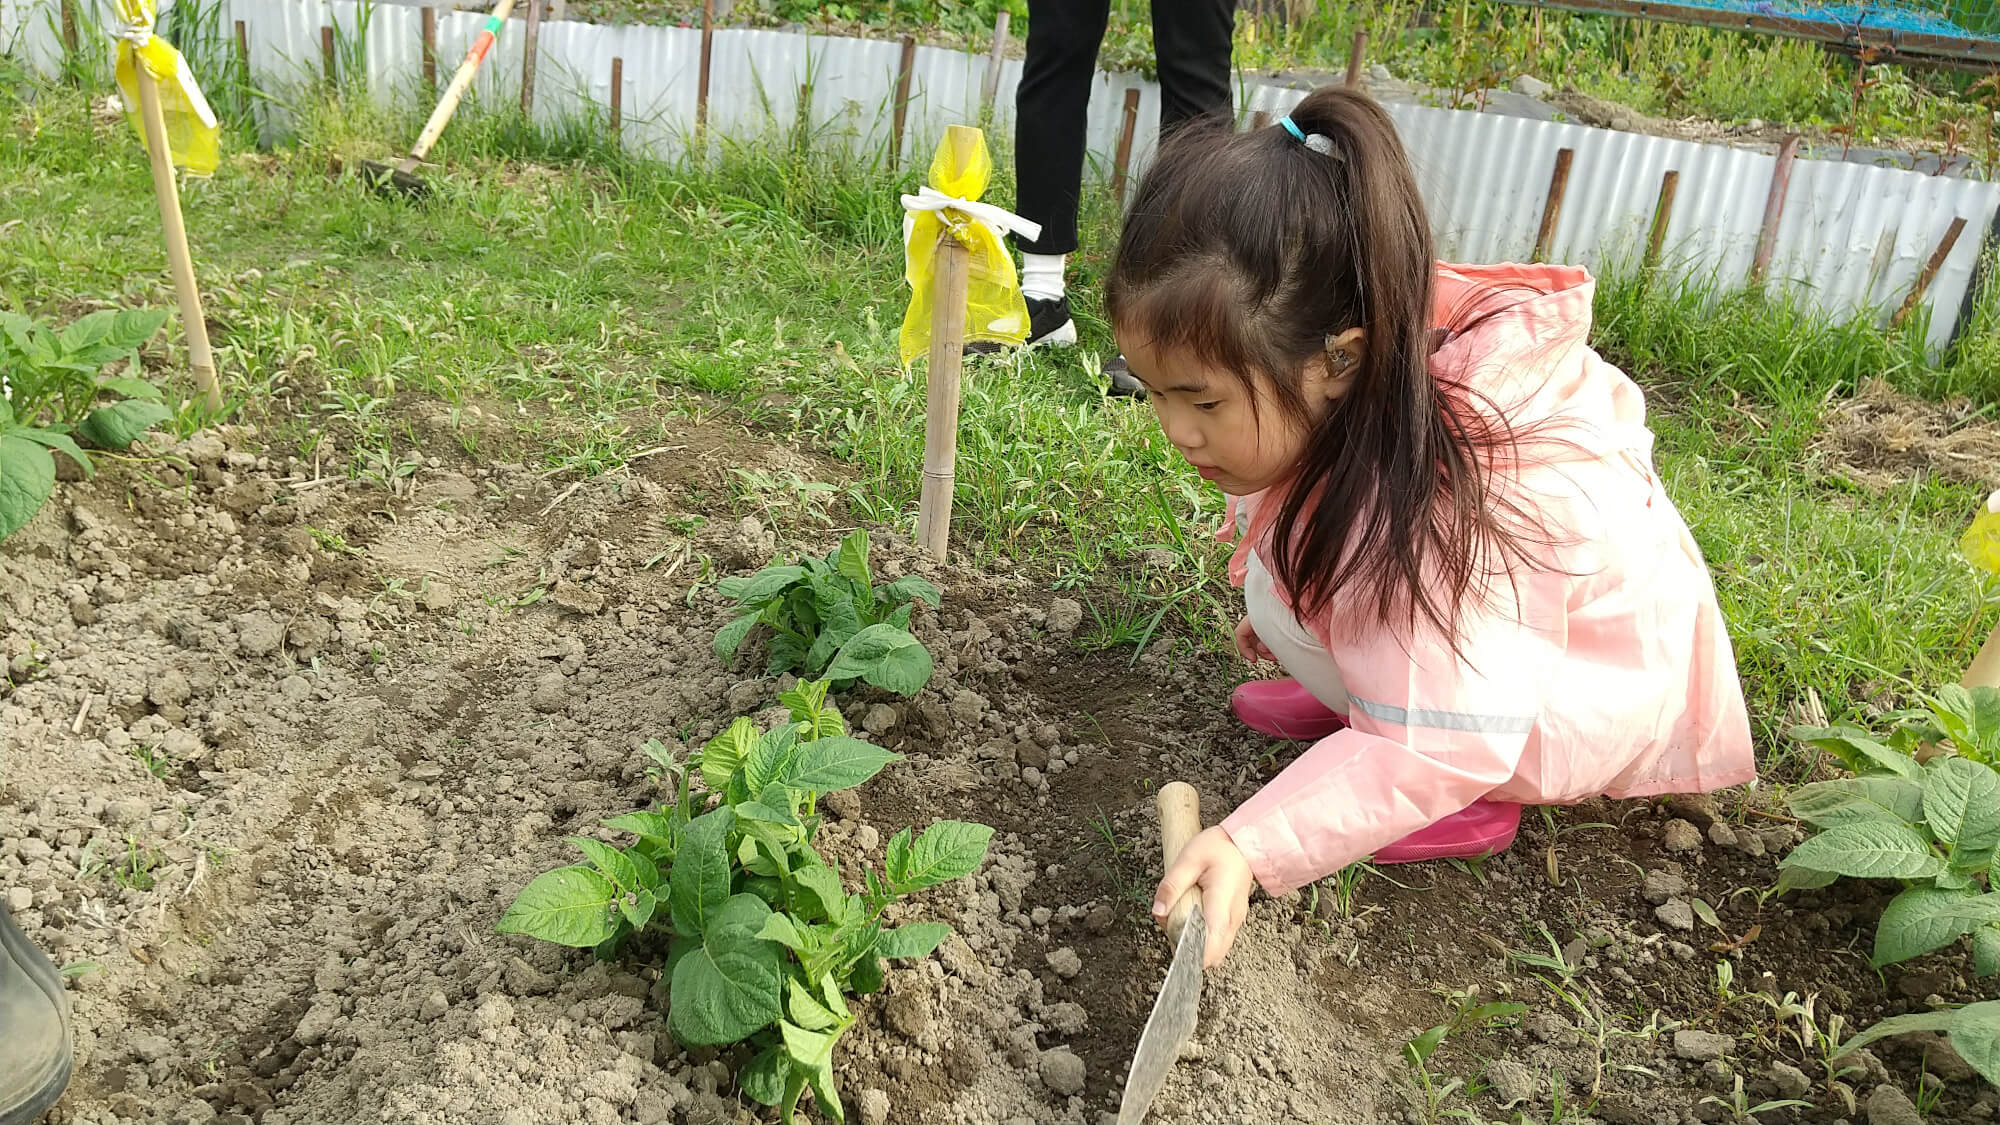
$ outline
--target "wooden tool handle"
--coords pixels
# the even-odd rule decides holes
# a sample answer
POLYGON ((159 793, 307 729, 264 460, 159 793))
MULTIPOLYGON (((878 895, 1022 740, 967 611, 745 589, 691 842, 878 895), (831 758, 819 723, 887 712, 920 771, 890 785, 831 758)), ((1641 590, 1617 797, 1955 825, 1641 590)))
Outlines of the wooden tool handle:
MULTIPOLYGON (((1191 786, 1177 781, 1165 785, 1158 791, 1157 800, 1160 817, 1162 841, 1163 867, 1171 867, 1183 849, 1202 829, 1198 792, 1191 786)), ((1200 905, 1201 895, 1199 886, 1191 886, 1174 906, 1169 915, 1166 926, 1169 937, 1177 942, 1182 927, 1191 911, 1200 905)))
POLYGON ((488 20, 488 25, 476 37, 473 45, 461 63, 409 154, 412 161, 424 159, 443 131, 497 38, 499 28, 504 25, 516 0, 498 0, 488 20))

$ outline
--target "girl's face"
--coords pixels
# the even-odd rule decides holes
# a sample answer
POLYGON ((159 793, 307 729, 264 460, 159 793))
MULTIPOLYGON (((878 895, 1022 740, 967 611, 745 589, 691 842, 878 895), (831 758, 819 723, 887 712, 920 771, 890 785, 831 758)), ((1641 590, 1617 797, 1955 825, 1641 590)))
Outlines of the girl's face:
POLYGON ((1138 333, 1119 332, 1119 341, 1133 375, 1145 385, 1164 434, 1199 473, 1229 495, 1245 496, 1284 482, 1301 459, 1312 431, 1331 404, 1351 387, 1359 342, 1358 332, 1340 338, 1333 353, 1345 358, 1337 375, 1325 359, 1310 361, 1299 377, 1311 417, 1303 418, 1284 406, 1270 377, 1256 372, 1249 387, 1231 372, 1208 367, 1183 351, 1156 349, 1138 333))

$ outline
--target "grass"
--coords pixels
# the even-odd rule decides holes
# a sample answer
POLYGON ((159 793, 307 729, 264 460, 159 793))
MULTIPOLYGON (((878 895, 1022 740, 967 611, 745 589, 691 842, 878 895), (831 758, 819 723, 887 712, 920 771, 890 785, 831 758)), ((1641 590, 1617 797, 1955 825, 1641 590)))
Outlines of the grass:
MULTIPOLYGON (((725 146, 710 167, 668 167, 624 158, 586 120, 536 132, 510 113, 463 110, 439 152, 438 201, 427 209, 370 194, 350 175, 328 176, 330 156, 384 155, 415 123, 353 100, 303 102, 295 135, 269 154, 237 151, 212 180, 189 182, 184 201, 233 416, 255 421, 278 449, 393 490, 406 480, 416 452, 505 460, 537 464, 562 486, 656 449, 676 420, 721 418, 820 449, 851 466, 851 484, 744 476, 732 491, 745 508, 784 503, 802 526, 822 524, 842 500, 848 517, 914 527, 923 427, 923 383, 897 368, 893 332, 905 305, 896 195, 913 184, 867 162, 843 163, 785 135, 725 146), (472 408, 514 423, 512 436, 456 429, 472 408)), ((1781 735, 1814 693, 1832 719, 1866 717, 1871 700, 1955 679, 1975 648, 1992 594, 1956 556, 1954 540, 1981 497, 1971 486, 1921 478, 1880 496, 1838 482, 1816 452, 1827 402, 1880 375, 1913 392, 2000 401, 2000 357, 1990 309, 1950 365, 1927 368, 1909 336, 1819 322, 1781 305, 1610 281, 1600 289, 1598 345, 1650 388, 1660 469, 1713 566, 1768 764, 1787 777, 1805 770, 1781 735)), ((1172 454, 1144 407, 1102 398, 1092 357, 1113 347, 1094 300, 1112 223, 1104 197, 1091 194, 1080 277, 1081 354, 981 360, 968 369, 961 428, 955 540, 976 563, 1004 556, 1059 586, 1088 587, 1102 644, 1130 644, 1155 633, 1226 651, 1236 612, 1212 530, 1223 503, 1172 454)), ((0 201, 0 305, 43 315, 98 304, 170 304, 144 157, 126 123, 93 121, 79 93, 31 86, 18 74, 0 78, 0 177, 12 186, 0 201)))

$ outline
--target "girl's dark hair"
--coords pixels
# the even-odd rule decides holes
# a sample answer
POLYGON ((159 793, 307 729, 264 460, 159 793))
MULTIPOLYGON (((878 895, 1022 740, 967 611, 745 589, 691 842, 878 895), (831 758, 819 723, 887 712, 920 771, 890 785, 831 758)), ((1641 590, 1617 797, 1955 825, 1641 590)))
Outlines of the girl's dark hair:
POLYGON ((1394 628, 1429 623, 1457 650, 1459 608, 1468 596, 1485 596, 1487 581, 1525 557, 1517 509, 1491 496, 1490 475, 1515 439, 1503 420, 1465 385, 1432 374, 1435 259, 1431 230, 1406 153, 1385 110, 1366 96, 1328 87, 1310 94, 1289 115, 1303 134, 1327 137, 1331 150, 1321 153, 1277 126, 1235 134, 1226 122, 1191 123, 1165 142, 1130 206, 1106 289, 1112 323, 1239 378, 1250 391, 1257 372, 1271 378, 1283 410, 1310 420, 1299 379, 1308 364, 1326 357, 1329 339, 1358 326, 1364 331, 1362 362, 1350 389, 1319 419, 1274 524, 1270 567, 1302 614, 1319 614, 1337 596, 1394 628))

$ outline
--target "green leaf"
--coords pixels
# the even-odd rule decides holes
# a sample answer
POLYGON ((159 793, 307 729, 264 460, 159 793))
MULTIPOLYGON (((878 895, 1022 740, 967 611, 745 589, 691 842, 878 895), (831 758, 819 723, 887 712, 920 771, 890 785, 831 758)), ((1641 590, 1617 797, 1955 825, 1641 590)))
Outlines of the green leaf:
POLYGON ((868 743, 850 737, 841 736, 820 739, 801 745, 788 764, 786 773, 776 779, 790 788, 822 793, 851 788, 867 781, 888 764, 902 760, 900 756, 868 743))
POLYGON ((1948 1034, 1950 1043, 1966 1061, 1971 1065, 1991 1084, 2000 1085, 2000 1001, 1986 1001, 1969 1005, 1953 1013, 1958 1017, 1948 1034))
POLYGON ((813 900, 817 915, 836 924, 845 918, 846 895, 837 872, 829 867, 809 863, 793 873, 794 883, 813 900))
POLYGON ((1989 866, 2000 838, 2000 777, 1990 767, 1959 756, 1936 761, 1928 768, 1923 790, 1923 808, 1926 824, 1938 841, 1951 851, 1952 867, 1959 870, 1979 870, 1989 866))
POLYGON ((796 1065, 810 1070, 817 1068, 829 1061, 838 1036, 821 1031, 811 1031, 787 1021, 780 1021, 779 1027, 786 1051, 796 1065))
POLYGON ((736 719, 728 728, 706 744, 701 753, 701 770, 704 781, 710 789, 719 791, 725 788, 731 776, 740 769, 750 753, 756 746, 760 736, 754 721, 746 716, 736 719))
POLYGON ((103 380, 99 385, 102 390, 117 394, 125 398, 159 402, 164 400, 164 394, 156 385, 145 379, 130 377, 114 377, 103 380))
POLYGON ((883 968, 880 959, 871 952, 863 955, 855 964, 851 972, 850 982, 852 990, 858 994, 867 995, 879 992, 884 984, 883 968))
POLYGON ((731 809, 724 805, 693 820, 687 828, 670 875, 669 890, 670 913, 674 930, 686 937, 702 936, 710 927, 710 919, 729 899, 731 872, 726 840, 734 819, 731 809))
POLYGON ((780 1105, 785 1095, 785 1084, 791 1070, 788 1058, 782 1045, 773 1045, 758 1054, 738 1075, 738 1085, 742 1092, 756 1102, 768 1106, 780 1105))
POLYGON ((1781 895, 1797 890, 1810 890, 1823 888, 1832 884, 1839 878, 1835 873, 1817 871, 1801 866, 1787 866, 1782 869, 1774 888, 1776 894, 1781 895))
POLYGON ((740 894, 728 899, 710 917, 699 948, 691 950, 673 970, 670 991, 669 1025, 679 1042, 691 1046, 720 1045, 738 1042, 768 1025, 781 1016, 784 947, 756 936, 771 913, 769 906, 753 894, 740 894))
POLYGON ((62 351, 68 353, 78 352, 94 346, 105 340, 112 331, 119 309, 96 311, 73 321, 62 329, 58 337, 59 345, 62 351))
POLYGON ((731 598, 743 605, 762 604, 781 596, 786 589, 805 575, 805 569, 799 566, 773 566, 765 569, 746 579, 724 579, 717 587, 723 597, 731 598))
POLYGON ((900 874, 891 867, 890 880, 898 893, 929 887, 968 875, 976 870, 985 857, 993 829, 982 824, 954 821, 938 821, 916 839, 900 874))
POLYGON ((1723 927, 1714 909, 1701 898, 1693 898, 1690 904, 1693 911, 1703 922, 1718 930, 1722 931, 1723 927))
POLYGON ((1406 1059, 1414 1066, 1422 1067, 1442 1043, 1449 1030, 1448 1025, 1438 1025, 1427 1030, 1405 1044, 1404 1053, 1406 1059))
POLYGON ((868 532, 864 529, 857 529, 842 540, 837 553, 837 569, 839 574, 852 580, 863 590, 871 590, 874 584, 868 561, 870 544, 868 532))
MULTIPOLYGON (((810 674, 819 674, 827 668, 844 645, 863 630, 864 622, 843 588, 837 593, 817 602, 820 631, 805 656, 803 667, 810 674)), ((838 585, 837 580, 826 580, 826 586, 838 585)))
POLYGON ((768 674, 777 675, 805 669, 809 649, 808 644, 796 636, 786 633, 778 633, 771 638, 766 669, 768 674))
POLYGON ((758 614, 752 613, 737 617, 724 626, 716 635, 713 642, 713 652, 726 665, 733 661, 758 621, 758 614))
POLYGON ((620 890, 635 890, 643 886, 638 869, 632 859, 618 849, 599 841, 583 837, 569 837, 570 842, 579 848, 598 870, 612 880, 620 890))
POLYGON ((1939 949, 1981 926, 2000 921, 2000 893, 1981 895, 1922 886, 1906 889, 1887 905, 1877 925, 1873 963, 1877 968, 1904 961, 1939 949))
POLYGON ((55 451, 61 452, 82 467, 87 477, 94 476, 94 464, 81 448, 65 433, 51 429, 23 427, 16 427, 6 432, 55 451))
POLYGON ((1796 866, 1853 877, 1917 879, 1934 877, 1945 870, 1944 862, 1921 835, 1906 825, 1881 822, 1836 825, 1801 843, 1783 862, 1782 867, 1796 866))
POLYGON ((899 605, 908 602, 922 601, 935 609, 941 605, 942 593, 937 586, 921 576, 911 575, 896 580, 883 589, 881 596, 888 604, 899 605))
POLYGON ((787 723, 762 736, 744 762, 744 777, 746 789, 753 793, 761 793, 787 775, 789 766, 796 754, 800 730, 796 723, 787 723))
POLYGON ((826 699, 830 686, 827 680, 802 681, 791 690, 779 695, 779 703, 787 707, 793 720, 805 727, 800 736, 801 741, 811 741, 823 738, 840 736, 846 734, 846 725, 838 710, 826 706, 826 699))
POLYGON ((670 856, 674 847, 674 832, 672 821, 663 814, 647 811, 636 811, 601 821, 605 826, 617 830, 629 832, 660 847, 670 856))
MULTIPOLYGON (((739 820, 751 822, 790 826, 798 826, 799 820, 781 804, 772 804, 771 792, 767 791, 763 798, 738 803, 733 806, 739 820)), ((773 786, 772 790, 779 791, 781 801, 783 786, 773 786)))
POLYGON ((651 919, 657 907, 658 899, 651 890, 641 889, 620 896, 618 904, 621 912, 634 929, 643 929, 651 919))
POLYGON ((78 425, 78 432, 94 444, 106 449, 123 450, 152 426, 172 416, 172 411, 161 403, 132 399, 127 399, 94 410, 78 425))
POLYGON ((892 836, 885 849, 885 870, 891 882, 902 882, 909 872, 913 834, 913 829, 906 827, 892 836))
POLYGON ((807 1079, 814 1093, 816 1103, 822 1113, 838 1125, 845 1122, 844 1108, 840 1100, 830 1060, 807 1072, 807 1079))
POLYGON ((610 880, 588 866, 576 865, 545 872, 525 886, 497 924, 497 932, 526 935, 561 945, 582 948, 595 946, 609 938, 615 929, 614 907, 618 892, 610 880))
POLYGON ((921 690, 932 674, 932 659, 920 642, 905 630, 883 623, 863 629, 844 644, 826 672, 828 678, 837 681, 860 678, 877 687, 906 696, 913 696, 921 690))
POLYGON ((1910 757, 1872 739, 1863 731, 1850 727, 1843 726, 1831 728, 1796 727, 1791 732, 1793 737, 1825 750, 1832 754, 1853 773, 1886 772, 1917 782, 1922 782, 1922 767, 1910 757))
POLYGON ((884 930, 876 941, 875 952, 884 959, 900 959, 926 956, 937 948, 951 933, 951 926, 936 922, 918 922, 892 930, 884 930))
POLYGON ((790 916, 783 913, 773 912, 765 921, 757 935, 760 939, 776 942, 795 952, 806 952, 806 943, 790 916))
POLYGON ((1973 931, 1972 943, 1976 976, 1984 978, 2000 974, 2000 926, 1988 925, 1973 931))
POLYGON ((9 433, 0 433, 0 541, 5 539, 29 521, 51 494, 55 483, 55 469, 50 455, 42 446, 9 433))
POLYGON ((792 1021, 808 1031, 821 1031, 838 1026, 840 1020, 835 1014, 827 1009, 798 978, 794 977, 787 981, 787 1008, 792 1021))
POLYGON ((1958 1011, 1931 1011, 1895 1016, 1878 1022, 1840 1045, 1832 1057, 1839 1059, 1882 1039, 1923 1031, 1948 1032, 1958 1018, 1958 1011))
POLYGON ((165 308, 129 308, 119 310, 113 320, 110 331, 105 338, 105 342, 125 350, 137 349, 161 330, 169 315, 165 308))
POLYGON ((1874 775, 1808 784, 1792 791, 1786 800, 1794 814, 1816 826, 1824 828, 1846 823, 1892 820, 1913 823, 1923 819, 1924 789, 1917 784, 1901 777, 1874 775))

